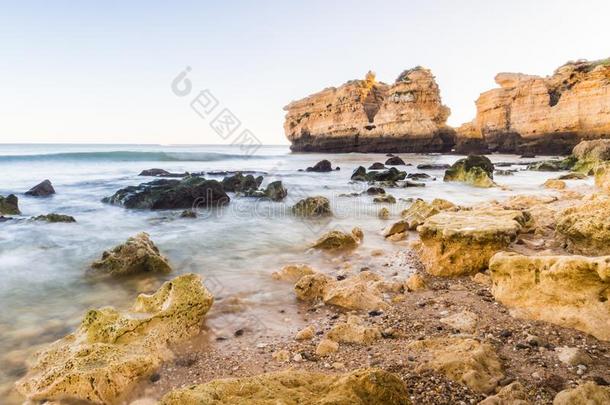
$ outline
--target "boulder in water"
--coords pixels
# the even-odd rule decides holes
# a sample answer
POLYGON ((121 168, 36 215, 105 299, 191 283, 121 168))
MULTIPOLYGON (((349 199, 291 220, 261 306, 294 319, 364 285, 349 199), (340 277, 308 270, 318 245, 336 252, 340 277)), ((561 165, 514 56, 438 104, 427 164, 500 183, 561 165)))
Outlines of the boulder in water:
POLYGON ((312 197, 308 197, 299 201, 292 207, 292 211, 295 215, 303 217, 319 217, 331 215, 332 213, 330 205, 330 201, 325 197, 319 196, 312 197))
POLYGON ((401 158, 397 156, 393 156, 386 160, 385 165, 391 166, 400 165, 405 165, 405 163, 401 158))
POLYGON ((375 162, 367 169, 372 170, 382 170, 386 168, 384 164, 379 162, 375 162))
POLYGON ((50 181, 47 179, 33 187, 24 194, 31 196, 41 197, 50 195, 55 194, 55 190, 50 181))
POLYGON ((199 276, 194 274, 185 274, 165 283, 152 295, 139 294, 130 311, 121 312, 109 307, 88 311, 77 330, 61 339, 50 344, 36 354, 26 375, 17 382, 16 388, 29 402, 84 403, 106 404, 117 403, 141 380, 153 374, 164 361, 172 357, 169 345, 191 338, 199 333, 203 319, 213 303, 213 297, 203 285, 199 276))
POLYGON ((215 180, 207 180, 201 177, 189 177, 179 180, 161 179, 135 186, 130 186, 117 191, 114 195, 104 198, 102 202, 122 206, 126 208, 145 209, 182 209, 198 207, 208 207, 228 204, 230 199, 219 182, 215 180))
POLYGON ((11 194, 6 197, 0 196, 0 214, 5 215, 20 215, 21 213, 18 206, 18 198, 13 194, 11 194))
POLYGON ((45 221, 51 223, 72 223, 76 222, 75 218, 71 216, 67 215, 52 213, 50 214, 44 215, 40 215, 32 218, 33 220, 38 221, 45 221))
POLYGON ((225 192, 241 192, 246 193, 250 192, 259 188, 263 180, 263 176, 254 177, 253 175, 249 174, 245 176, 239 172, 231 176, 225 177, 222 181, 222 187, 225 192))
POLYGON ((308 172, 329 172, 333 170, 330 161, 325 159, 326 160, 322 160, 317 163, 312 167, 309 167, 305 170, 308 172))
POLYGON ((266 197, 274 201, 280 201, 284 199, 288 194, 287 190, 283 185, 281 181, 275 181, 268 184, 264 192, 266 197))
POLYGON ((361 229, 356 227, 352 229, 351 233, 347 233, 337 230, 329 231, 317 240, 312 247, 319 249, 332 251, 354 249, 360 244, 363 238, 363 233, 361 229))
POLYGON ((108 251, 104 251, 100 260, 94 262, 91 267, 114 276, 120 276, 139 273, 168 273, 172 270, 166 258, 160 254, 159 250, 149 237, 147 233, 142 232, 135 236, 130 238, 124 243, 108 251))
POLYGON ((465 182, 478 187, 490 187, 494 186, 493 177, 494 165, 487 157, 480 155, 471 155, 466 158, 461 159, 454 163, 450 168, 446 170, 444 177, 444 181, 456 181, 465 182))

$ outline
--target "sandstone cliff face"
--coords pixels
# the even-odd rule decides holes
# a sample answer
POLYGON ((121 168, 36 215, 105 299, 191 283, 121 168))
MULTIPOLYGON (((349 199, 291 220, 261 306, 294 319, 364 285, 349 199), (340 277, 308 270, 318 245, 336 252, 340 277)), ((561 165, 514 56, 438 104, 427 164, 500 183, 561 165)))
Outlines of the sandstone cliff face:
POLYGON ((284 127, 287 138, 291 141, 293 151, 362 152, 449 152, 454 144, 454 131, 445 124, 451 110, 441 104, 439 89, 430 70, 417 67, 402 73, 394 84, 390 85, 375 81, 375 76, 370 71, 364 80, 353 80, 337 88, 331 87, 298 101, 294 101, 284 108, 287 112, 284 127))
POLYGON ((610 59, 591 62, 582 61, 569 63, 557 69, 553 75, 545 78, 513 73, 499 73, 495 79, 500 87, 483 93, 476 102, 477 115, 473 122, 464 125, 458 129, 458 143, 456 148, 458 152, 491 151, 510 153, 519 153, 528 152, 554 154, 569 154, 574 146, 581 140, 610 136, 610 59))

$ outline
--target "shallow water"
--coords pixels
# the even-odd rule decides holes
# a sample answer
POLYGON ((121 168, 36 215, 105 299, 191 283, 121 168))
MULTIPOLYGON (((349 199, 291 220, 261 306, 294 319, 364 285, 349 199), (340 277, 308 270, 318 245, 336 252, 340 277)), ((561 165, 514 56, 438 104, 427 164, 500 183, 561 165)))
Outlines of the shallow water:
MULTIPOLYGON (((388 253, 404 249, 404 244, 385 242, 379 232, 388 224, 376 217, 381 204, 373 204, 371 196, 346 197, 341 195, 366 190, 367 184, 350 184, 352 169, 388 159, 383 154, 290 154, 288 147, 263 146, 253 158, 242 156, 238 147, 214 146, 142 146, 0 145, 1 195, 18 194, 23 221, 0 222, 0 354, 0 387, 6 387, 25 372, 19 361, 37 346, 63 336, 77 325, 85 309, 109 305, 127 308, 137 293, 154 291, 161 281, 186 272, 200 273, 218 300, 209 317, 208 328, 218 335, 230 334, 244 325, 265 334, 279 333, 291 322, 298 323, 294 296, 290 287, 271 280, 270 273, 291 262, 305 262, 322 271, 345 266, 343 259, 335 259, 308 249, 308 245, 327 229, 347 230, 359 225, 365 232, 364 243, 349 260, 354 268, 365 266, 382 269, 385 258, 371 258, 370 251, 381 248, 388 253), (231 203, 222 209, 201 210, 197 219, 178 218, 181 211, 150 211, 130 210, 101 203, 101 199, 126 186, 152 180, 138 175, 141 170, 155 167, 170 171, 251 170, 267 172, 262 186, 273 180, 282 180, 289 193, 287 200, 279 203, 231 196, 231 203), (87 274, 88 265, 107 249, 142 231, 146 231, 171 263, 175 273, 164 277, 112 281, 94 279, 87 274), (289 207, 304 196, 322 195, 331 199, 334 216, 328 220, 310 221, 294 218, 289 207), (29 217, 53 212, 71 215, 78 221, 74 224, 50 224, 28 221, 29 217), (23 195, 28 189, 47 177, 58 193, 50 198, 36 198, 23 195), (326 157, 342 170, 328 173, 298 172, 326 157)), ((436 177, 423 188, 387 189, 395 198, 445 198, 457 204, 468 204, 520 194, 549 194, 540 184, 559 174, 522 171, 512 176, 497 176, 496 181, 510 189, 480 189, 457 183, 443 183, 443 170, 417 170, 419 163, 453 163, 459 155, 403 155, 402 159, 413 165, 399 168, 408 172, 425 172, 436 177)), ((399 200, 398 204, 387 205, 394 217, 410 203, 399 200)), ((492 155, 492 161, 528 161, 514 156, 492 155)), ((205 176, 221 180, 223 176, 205 176)), ((407 277, 409 269, 398 277, 407 277)))

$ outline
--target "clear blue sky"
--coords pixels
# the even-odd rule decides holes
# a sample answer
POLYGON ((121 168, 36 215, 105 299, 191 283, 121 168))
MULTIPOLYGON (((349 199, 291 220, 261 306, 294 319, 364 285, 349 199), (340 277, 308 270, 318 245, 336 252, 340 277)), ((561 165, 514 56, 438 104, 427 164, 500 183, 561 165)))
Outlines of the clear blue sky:
POLYGON ((322 1, 283 1, 187 1, 174 3, 157 1, 35 1, 3 2, 0 17, 0 142, 224 143, 190 108, 188 101, 171 93, 170 82, 186 66, 193 67, 190 76, 195 90, 209 88, 224 105, 232 110, 265 144, 285 143, 282 127, 284 112, 281 108, 290 101, 332 85, 363 76, 371 68, 381 81, 392 82, 403 69, 421 65, 431 68, 440 86, 444 103, 452 109, 450 123, 456 126, 475 117, 474 101, 481 92, 494 87, 493 76, 502 70, 544 75, 570 59, 610 57, 610 4, 607 0, 555 1, 322 1))

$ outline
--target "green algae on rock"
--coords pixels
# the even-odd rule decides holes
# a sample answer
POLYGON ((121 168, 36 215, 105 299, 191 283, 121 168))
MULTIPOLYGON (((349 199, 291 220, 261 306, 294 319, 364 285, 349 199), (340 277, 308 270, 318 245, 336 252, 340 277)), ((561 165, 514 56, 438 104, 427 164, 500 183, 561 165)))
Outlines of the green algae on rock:
POLYGON ((215 380, 205 384, 191 386, 170 392, 161 399, 160 405, 194 405, 198 404, 221 405, 237 404, 241 403, 255 405, 297 404, 304 405, 406 405, 411 404, 406 386, 396 375, 377 369, 361 369, 349 373, 336 375, 294 370, 288 370, 243 378, 215 380))
POLYGON ((203 285, 199 276, 194 274, 185 274, 165 283, 152 295, 139 295, 130 311, 121 312, 109 307, 89 311, 76 331, 51 344, 36 354, 26 375, 17 382, 16 389, 30 401, 80 401, 98 404, 116 403, 128 393, 138 381, 152 374, 171 354, 168 345, 187 339, 198 334, 205 315, 213 304, 213 297, 203 285))
POLYGON ((326 197, 318 196, 310 197, 302 199, 295 204, 291 209, 294 215, 305 217, 317 217, 328 216, 332 214, 330 202, 326 197))
POLYGON ((486 157, 481 155, 469 155, 468 157, 459 160, 453 164, 450 168, 445 171, 444 181, 456 181, 468 183, 474 186, 487 188, 495 186, 493 179, 494 164, 486 157))
POLYGON ((20 215, 21 213, 18 206, 18 199, 13 193, 5 197, 0 195, 0 215, 20 215))
POLYGON ((573 170, 583 173, 588 173, 595 170, 598 165, 610 160, 610 139, 599 139, 595 140, 583 141, 574 147, 573 151, 573 155, 577 160, 573 168, 573 170))
POLYGON ((116 276, 140 273, 170 273, 172 270, 166 258, 160 254, 159 250, 149 237, 147 233, 143 232, 131 237, 123 244, 117 246, 111 250, 103 252, 101 259, 92 263, 91 268, 116 276))
POLYGON ((33 220, 38 221, 45 221, 51 223, 72 223, 76 222, 75 218, 71 216, 67 215, 59 214, 55 213, 51 213, 51 214, 44 215, 40 215, 32 218, 33 220))

